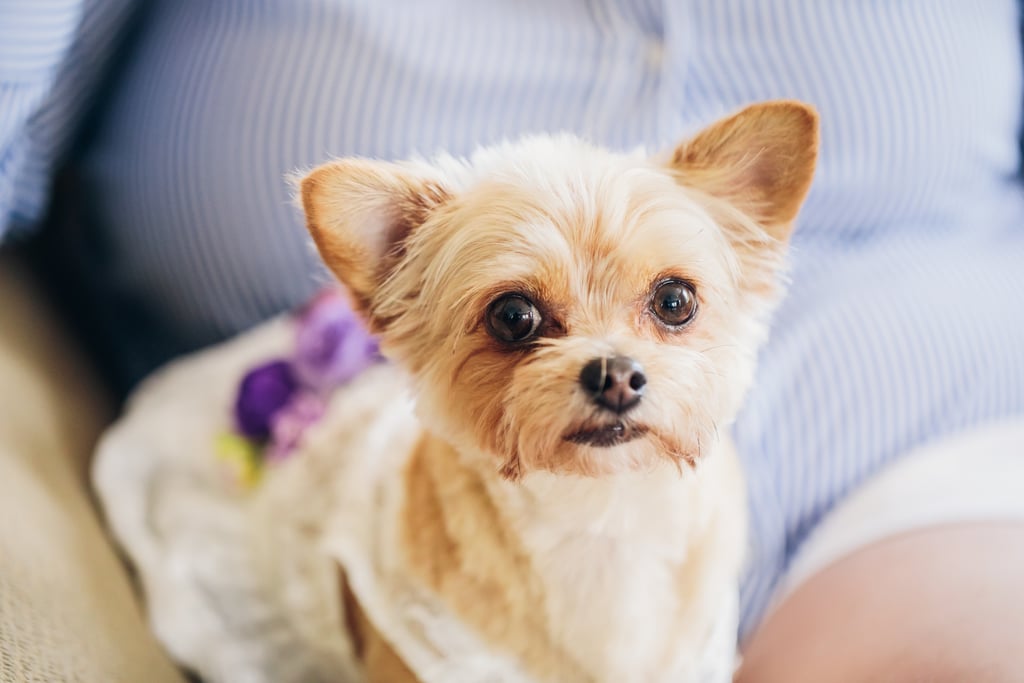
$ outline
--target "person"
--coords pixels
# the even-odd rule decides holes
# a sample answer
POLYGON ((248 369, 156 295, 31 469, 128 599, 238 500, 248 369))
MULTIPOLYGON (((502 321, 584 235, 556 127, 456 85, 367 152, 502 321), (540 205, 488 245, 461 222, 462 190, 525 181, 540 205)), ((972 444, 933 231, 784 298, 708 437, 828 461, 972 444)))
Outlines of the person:
POLYGON ((286 174, 337 154, 395 158, 444 150, 463 155, 479 145, 536 131, 570 130, 613 148, 665 148, 701 125, 750 101, 788 97, 815 104, 823 121, 819 170, 793 239, 789 293, 779 309, 754 389, 733 429, 746 467, 751 511, 750 567, 742 589, 743 680, 1011 680, 1017 677, 1012 635, 1024 632, 1024 502, 1024 288, 1024 214, 1018 137, 1024 88, 1018 6, 1011 0, 964 3, 957 0, 791 0, 772 4, 750 0, 405 3, 394 0, 182 2, 178 0, 14 0, 0 14, 0 222, 11 241, 39 226, 54 195, 46 242, 51 274, 64 273, 116 384, 124 389, 171 356, 224 339, 308 298, 324 280, 291 206, 286 174))

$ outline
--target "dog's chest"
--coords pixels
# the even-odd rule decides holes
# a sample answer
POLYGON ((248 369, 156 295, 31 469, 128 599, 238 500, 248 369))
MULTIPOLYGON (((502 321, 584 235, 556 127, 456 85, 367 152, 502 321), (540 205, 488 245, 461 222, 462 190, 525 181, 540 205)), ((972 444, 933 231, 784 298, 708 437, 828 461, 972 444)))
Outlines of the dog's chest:
POLYGON ((654 672, 663 669, 667 639, 677 630, 674 623, 679 615, 677 580, 678 569, 651 549, 597 538, 567 539, 561 548, 538 560, 542 565, 539 572, 547 597, 545 609, 552 636, 586 669, 592 672, 597 680, 618 681, 655 681, 654 672))
POLYGON ((683 603, 686 579, 686 563, 695 523, 692 507, 679 503, 687 498, 673 483, 663 487, 638 486, 634 492, 606 491, 580 499, 570 490, 557 497, 544 490, 543 497, 566 505, 566 509, 542 511, 546 519, 560 522, 535 524, 526 519, 519 529, 543 588, 545 617, 552 639, 592 675, 595 681, 648 682, 680 680, 675 663, 688 620, 694 617, 683 603))

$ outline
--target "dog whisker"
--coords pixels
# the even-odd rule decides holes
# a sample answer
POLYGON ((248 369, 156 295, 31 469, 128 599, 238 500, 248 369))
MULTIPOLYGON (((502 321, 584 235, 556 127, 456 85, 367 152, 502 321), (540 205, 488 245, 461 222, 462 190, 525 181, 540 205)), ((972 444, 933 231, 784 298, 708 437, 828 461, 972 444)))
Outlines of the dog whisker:
POLYGON ((704 348, 699 350, 700 353, 706 353, 717 350, 722 349, 735 349, 738 347, 734 344, 720 344, 713 346, 704 348))

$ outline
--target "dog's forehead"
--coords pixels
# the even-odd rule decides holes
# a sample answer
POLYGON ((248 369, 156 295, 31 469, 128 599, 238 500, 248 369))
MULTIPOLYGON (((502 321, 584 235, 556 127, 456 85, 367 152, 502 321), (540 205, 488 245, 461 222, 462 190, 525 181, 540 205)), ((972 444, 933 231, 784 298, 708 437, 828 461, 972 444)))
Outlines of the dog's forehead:
POLYGON ((720 230, 695 199, 687 194, 668 173, 639 156, 616 155, 583 146, 577 144, 546 160, 543 154, 509 155, 488 161, 460 198, 459 206, 453 217, 458 229, 451 237, 452 256, 462 263, 472 262, 485 281, 534 283, 580 295, 597 288, 605 295, 613 289, 633 290, 658 274, 684 275, 696 279, 719 279, 727 265, 721 257, 728 250, 720 230))

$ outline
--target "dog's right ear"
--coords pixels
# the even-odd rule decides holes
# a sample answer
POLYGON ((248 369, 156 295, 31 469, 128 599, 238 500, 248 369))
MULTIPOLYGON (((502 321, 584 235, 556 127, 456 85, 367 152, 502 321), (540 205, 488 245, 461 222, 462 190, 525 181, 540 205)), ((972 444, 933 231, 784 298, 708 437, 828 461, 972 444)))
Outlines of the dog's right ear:
POLYGON ((437 179, 422 177, 405 165, 361 159, 345 159, 320 165, 298 182, 299 192, 309 231, 323 260, 352 296, 353 304, 364 315, 372 331, 379 331, 372 304, 374 293, 402 257, 406 239, 429 218, 430 213, 451 196, 437 179))

